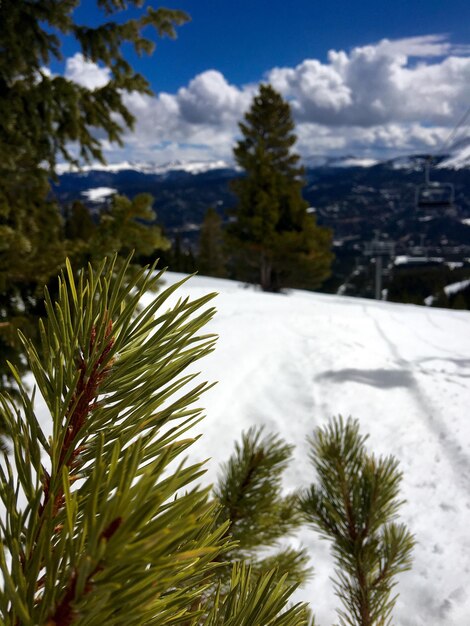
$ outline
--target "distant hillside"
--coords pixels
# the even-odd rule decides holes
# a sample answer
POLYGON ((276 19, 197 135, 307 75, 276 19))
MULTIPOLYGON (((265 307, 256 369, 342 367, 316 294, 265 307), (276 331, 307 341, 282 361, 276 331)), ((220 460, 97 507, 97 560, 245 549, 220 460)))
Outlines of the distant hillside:
MULTIPOLYGON (((410 245, 418 245, 424 236, 430 245, 437 246, 444 237, 450 245, 470 245, 469 227, 461 221, 470 218, 470 171, 466 169, 432 168, 432 180, 453 183, 455 187, 457 214, 452 221, 443 217, 441 221, 425 220, 426 216, 415 214, 414 207, 416 186, 424 180, 423 170, 424 156, 419 155, 378 163, 348 157, 320 162, 314 167, 306 166, 304 196, 315 210, 320 223, 333 228, 337 243, 360 242, 372 239, 375 229, 404 245, 400 253, 406 253, 410 245)), ((160 166, 123 164, 76 172, 63 172, 54 190, 63 206, 79 198, 93 209, 98 208, 101 197, 92 191, 107 188, 132 197, 142 191, 154 195, 158 219, 170 233, 176 231, 189 233, 197 231, 209 206, 213 206, 227 219, 227 211, 237 203, 230 189, 229 181, 242 174, 222 162, 212 164, 175 164, 160 166)))
MULTIPOLYGON (((416 185, 423 181, 423 156, 419 155, 383 162, 359 159, 349 156, 342 159, 317 160, 316 166, 308 165, 315 160, 307 160, 304 196, 317 210, 320 221, 333 227, 339 237, 358 235, 364 238, 377 227, 396 235, 396 221, 408 216, 413 210, 416 185)), ((160 221, 169 229, 184 229, 191 225, 199 225, 208 206, 216 206, 222 214, 236 203, 228 182, 241 174, 222 162, 203 164, 172 164, 168 166, 134 165, 128 163, 76 172, 63 172, 54 190, 61 203, 66 204, 75 199, 82 199, 92 207, 97 204, 87 199, 86 192, 94 188, 107 187, 130 196, 145 192, 153 194, 156 200, 156 208, 160 221)), ((454 183, 456 192, 456 200, 460 218, 470 217, 470 174, 468 169, 436 168, 432 172, 433 180, 454 183)))
MULTIPOLYGON (((455 213, 432 215, 415 210, 416 187, 424 181, 425 155, 408 156, 380 162, 348 155, 342 158, 306 158, 304 197, 310 203, 319 223, 333 229, 336 259, 331 280, 324 286, 325 290, 353 295, 373 296, 374 269, 369 258, 364 256, 365 245, 379 233, 380 238, 394 242, 397 255, 440 257, 446 262, 461 263, 470 258, 470 176, 468 150, 465 146, 458 152, 436 161, 431 171, 432 181, 453 183, 455 191, 455 213)), ((168 236, 173 239, 178 232, 184 246, 196 249, 201 225, 207 208, 215 207, 225 221, 229 218, 229 210, 236 205, 236 198, 230 190, 230 181, 243 174, 221 161, 210 163, 174 163, 163 166, 125 163, 87 168, 79 172, 63 172, 53 190, 63 206, 78 198, 96 212, 114 191, 132 197, 144 191, 154 196, 157 215, 168 236)))

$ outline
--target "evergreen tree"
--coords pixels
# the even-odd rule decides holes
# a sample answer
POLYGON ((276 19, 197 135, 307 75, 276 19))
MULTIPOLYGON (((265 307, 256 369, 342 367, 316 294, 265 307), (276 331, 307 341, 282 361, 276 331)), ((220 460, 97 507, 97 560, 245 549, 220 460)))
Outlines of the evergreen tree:
POLYGON ((115 194, 99 212, 95 222, 92 218, 88 209, 82 202, 75 201, 65 219, 65 231, 68 256, 76 263, 80 262, 82 266, 92 260, 99 260, 105 257, 111 251, 119 251, 118 264, 132 252, 137 260, 144 259, 148 262, 153 262, 156 256, 160 257, 160 251, 168 250, 171 246, 170 241, 163 235, 161 227, 156 224, 156 214, 152 207, 153 199, 150 194, 139 194, 132 199, 115 194))
POLYGON ((4 508, 0 522, 0 621, 6 626, 164 625, 219 626, 306 626, 304 605, 286 606, 294 587, 271 571, 259 577, 244 564, 235 562, 227 589, 208 598, 221 564, 234 545, 227 533, 228 523, 217 522, 217 503, 209 499, 209 490, 194 485, 204 471, 201 465, 176 464, 193 440, 187 431, 200 420, 200 410, 194 406, 208 385, 193 382, 197 375, 187 369, 213 349, 214 336, 200 333, 203 326, 212 317, 213 309, 207 307, 212 294, 193 301, 181 298, 171 305, 168 300, 178 288, 177 284, 158 294, 144 310, 137 307, 142 295, 160 279, 160 274, 142 272, 125 281, 126 263, 117 272, 113 262, 103 262, 96 270, 81 274, 77 280, 68 264, 67 279, 61 278, 56 303, 46 294, 46 318, 41 327, 42 350, 23 337, 28 364, 50 415, 50 423, 40 426, 33 402, 15 371, 21 397, 20 408, 5 394, 0 394, 0 411, 12 440, 13 453, 0 464, 0 499, 4 508))
POLYGON ((96 230, 96 225, 93 219, 90 211, 84 203, 78 200, 75 200, 70 207, 67 207, 64 218, 64 235, 66 240, 87 243, 94 237, 96 230))
POLYGON ((223 242, 222 221, 216 210, 212 206, 206 212, 201 229, 199 241, 199 251, 197 259, 197 267, 199 272, 203 275, 219 277, 226 277, 225 261, 223 249, 223 242))
POLYGON ((366 437, 360 435, 358 422, 350 419, 345 424, 341 418, 332 421, 327 427, 317 430, 311 442, 311 460, 318 476, 318 485, 313 485, 301 498, 300 503, 306 519, 323 537, 331 541, 333 552, 337 565, 336 591, 345 609, 338 612, 341 626, 385 626, 391 623, 391 613, 396 600, 392 595, 395 575, 410 568, 414 540, 405 525, 394 522, 402 502, 398 499, 401 476, 397 462, 393 457, 377 458, 366 451, 365 446, 366 437))
POLYGON ((183 242, 181 235, 178 231, 175 236, 169 257, 168 267, 172 271, 184 273, 193 273, 197 270, 196 261, 191 246, 183 242))
POLYGON ((153 199, 151 195, 143 193, 137 195, 131 200, 124 196, 114 195, 109 204, 101 213, 98 226, 91 241, 90 250, 91 259, 101 259, 111 250, 119 250, 121 255, 127 255, 134 250, 136 256, 149 257, 158 250, 166 250, 170 248, 170 241, 163 236, 160 226, 155 224, 156 214, 152 207, 153 199))
POLYGON ((233 187, 239 201, 235 214, 236 219, 228 228, 228 238, 234 259, 236 276, 250 282, 259 282, 264 291, 277 291, 286 286, 315 288, 329 275, 332 260, 330 231, 316 225, 315 218, 307 212, 308 204, 301 196, 303 170, 298 164, 299 156, 292 151, 296 138, 293 132, 294 126, 289 105, 270 85, 262 85, 240 127, 243 136, 234 149, 235 160, 246 174, 234 182, 233 187))
MULTIPOLYGON (((183 12, 164 8, 153 9, 146 0, 96 0, 92 3, 102 12, 102 18, 93 25, 75 23, 74 14, 80 0, 37 0, 33 1, 1 0, 0 5, 0 168, 0 352, 21 367, 24 360, 18 351, 16 328, 31 332, 36 326, 36 318, 41 312, 43 287, 63 265, 66 254, 79 253, 78 259, 83 258, 83 246, 74 246, 65 240, 60 212, 50 193, 50 181, 59 157, 68 162, 103 160, 101 138, 120 143, 124 131, 133 126, 134 118, 124 103, 123 96, 128 92, 152 93, 143 76, 133 70, 124 53, 132 46, 138 54, 151 53, 154 45, 148 35, 150 26, 160 36, 175 37, 175 26, 184 23, 189 17, 183 12), (91 89, 60 76, 50 74, 46 68, 53 59, 62 59, 62 37, 74 39, 86 60, 109 68, 109 82, 102 87, 91 89), (131 20, 119 14, 129 7, 133 9, 131 20)), ((0 369, 0 385, 5 385, 8 372, 1 364, 0 369)))

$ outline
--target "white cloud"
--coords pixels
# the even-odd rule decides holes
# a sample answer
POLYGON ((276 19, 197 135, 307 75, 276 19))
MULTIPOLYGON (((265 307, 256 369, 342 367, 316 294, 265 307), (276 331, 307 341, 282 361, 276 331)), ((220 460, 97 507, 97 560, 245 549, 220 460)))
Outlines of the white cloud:
MULTIPOLYGON (((308 58, 295 67, 279 67, 269 70, 263 80, 270 83, 290 101, 297 124, 298 141, 296 148, 302 155, 359 153, 370 156, 386 156, 402 152, 433 150, 440 146, 470 101, 470 46, 454 46, 441 34, 395 40, 385 39, 377 43, 354 48, 350 51, 330 51, 326 62, 308 58)), ((162 93, 154 97, 134 93, 125 95, 126 103, 137 119, 135 132, 125 134, 126 147, 105 146, 106 153, 112 161, 125 158, 163 162, 175 159, 230 159, 238 131, 238 123, 249 106, 258 85, 253 84, 240 87, 230 84, 218 70, 208 70, 198 75, 174 94, 162 93)), ((75 55, 67 64, 66 76, 91 88, 105 84, 110 75, 109 70, 85 61, 81 55, 75 55)))
POLYGON ((268 75, 268 80, 277 90, 291 98, 293 109, 299 118, 320 122, 350 107, 352 103, 352 91, 344 82, 341 75, 334 66, 321 64, 318 60, 306 60, 294 69, 288 68, 274 68, 268 75))
POLYGON ((65 76, 74 82, 90 89, 94 89, 102 87, 109 82, 111 75, 110 69, 105 67, 103 68, 90 61, 87 61, 81 53, 77 53, 72 57, 68 58, 66 62, 65 76))
POLYGON ((349 54, 343 51, 329 51, 327 64, 307 60, 294 68, 277 68, 268 73, 267 78, 291 101, 299 122, 313 122, 328 125, 373 127, 379 124, 424 122, 428 124, 450 123, 470 101, 470 57, 454 57, 454 49, 442 36, 432 35, 391 41, 384 39, 377 44, 354 48, 349 54), (419 62, 412 63, 417 57, 419 62))
POLYGON ((251 98, 247 93, 229 84, 220 72, 213 70, 209 70, 195 77, 189 84, 187 88, 181 88, 178 92, 177 97, 182 118, 188 123, 197 124, 209 124, 219 126, 226 124, 233 124, 240 116, 240 112, 248 105, 251 98))

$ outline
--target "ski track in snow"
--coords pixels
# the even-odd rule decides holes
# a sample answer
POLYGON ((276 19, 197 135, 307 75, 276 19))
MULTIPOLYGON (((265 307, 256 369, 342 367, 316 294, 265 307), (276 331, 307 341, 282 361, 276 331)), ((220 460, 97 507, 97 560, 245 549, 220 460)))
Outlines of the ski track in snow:
MULTIPOLYGON (((400 575, 396 591, 400 594, 394 613, 395 626, 470 626, 470 535, 467 528, 470 515, 470 426, 467 415, 470 392, 470 313, 442 310, 294 291, 287 295, 263 294, 226 280, 197 277, 185 284, 173 298, 189 294, 193 299, 214 290, 220 292, 214 303, 219 311, 207 330, 219 334, 217 350, 195 366, 205 381, 220 381, 200 399, 207 417, 196 429, 202 436, 189 451, 190 462, 211 458, 205 480, 214 482, 221 463, 227 460, 240 433, 254 425, 264 425, 266 432, 275 432, 297 447, 285 478, 286 491, 308 486, 314 479, 308 456, 307 436, 334 415, 352 416, 360 420, 362 434, 370 434, 368 446, 377 455, 394 455, 400 462, 403 478, 401 495, 406 499, 401 516, 417 539, 412 570, 400 575)), ((328 544, 306 527, 291 542, 303 544, 309 550, 316 576, 294 598, 310 601, 318 626, 328 626, 337 622, 335 610, 338 604, 330 578, 335 572, 328 544)), ((171 284, 183 276, 169 273, 166 281, 171 284)))
POLYGON ((426 395, 413 372, 412 364, 402 357, 396 344, 392 342, 382 328, 378 320, 372 315, 371 317, 381 338, 387 346, 396 363, 402 368, 409 378, 408 389, 418 406, 419 413, 426 419, 430 429, 437 437, 443 453, 447 458, 455 473, 455 480, 460 483, 465 490, 470 494, 470 458, 463 453, 462 447, 452 434, 450 427, 446 423, 445 416, 428 400, 426 395))

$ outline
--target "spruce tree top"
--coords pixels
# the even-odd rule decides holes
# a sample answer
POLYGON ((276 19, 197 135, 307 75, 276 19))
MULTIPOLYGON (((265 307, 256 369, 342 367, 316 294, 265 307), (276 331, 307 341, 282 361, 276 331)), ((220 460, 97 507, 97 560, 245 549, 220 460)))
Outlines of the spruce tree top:
POLYGON ((243 136, 234 148, 234 155, 237 162, 245 171, 245 177, 233 181, 233 188, 239 199, 239 203, 236 211, 237 221, 231 228, 232 233, 236 234, 240 240, 272 245, 273 238, 284 231, 301 231, 308 204, 303 199, 301 193, 303 168, 298 165, 299 156, 291 150, 296 141, 293 121, 289 104, 269 85, 260 85, 259 93, 254 97, 252 104, 239 126, 243 136))
POLYGON ((239 124, 244 138, 240 140, 234 150, 235 159, 239 165, 249 173, 261 159, 272 167, 286 175, 294 177, 300 176, 303 172, 302 168, 298 166, 299 155, 289 152, 297 140, 293 131, 295 126, 291 114, 290 106, 272 86, 262 84, 253 101, 251 108, 245 115, 245 121, 239 124))

